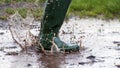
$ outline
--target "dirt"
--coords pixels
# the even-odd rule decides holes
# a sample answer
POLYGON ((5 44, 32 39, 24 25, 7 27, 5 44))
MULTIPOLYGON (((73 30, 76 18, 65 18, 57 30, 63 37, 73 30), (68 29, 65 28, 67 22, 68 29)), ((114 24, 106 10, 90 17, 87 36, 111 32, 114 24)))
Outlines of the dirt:
MULTIPOLYGON (((86 19, 80 19, 72 17, 68 22, 64 22, 60 31, 59 35, 62 40, 68 43, 75 43, 80 44, 80 40, 82 41, 81 50, 78 52, 64 54, 62 53, 56 53, 53 55, 45 55, 41 53, 37 53, 33 51, 35 50, 29 49, 28 53, 22 52, 19 51, 21 50, 19 46, 13 42, 11 35, 8 29, 4 29, 0 28, 0 68, 119 68, 120 66, 120 45, 119 47, 120 41, 120 24, 119 20, 115 20, 107 21, 99 19, 90 19, 92 18, 86 19), (64 35, 63 33, 64 30, 64 35), (82 39, 81 37, 82 35, 82 39)), ((36 31, 35 30, 31 30, 31 32, 36 33, 36 31)))

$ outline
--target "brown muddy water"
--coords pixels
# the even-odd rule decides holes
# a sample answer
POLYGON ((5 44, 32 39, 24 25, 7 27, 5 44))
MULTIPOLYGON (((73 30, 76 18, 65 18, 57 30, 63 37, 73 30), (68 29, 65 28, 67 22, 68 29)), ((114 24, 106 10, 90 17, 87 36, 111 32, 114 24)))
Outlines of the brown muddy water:
MULTIPOLYGON (((82 41, 82 47, 80 51, 78 52, 64 54, 62 53, 56 53, 53 55, 45 55, 41 53, 37 53, 33 51, 35 50, 30 49, 29 48, 28 53, 22 52, 19 51, 21 50, 20 47, 16 44, 14 43, 9 30, 4 27, 4 30, 3 27, 6 24, 2 24, 2 25, 0 28, 0 68, 120 68, 120 28, 120 24, 119 20, 113 20, 107 21, 99 19, 94 19, 88 18, 90 19, 85 19, 71 18, 69 21, 65 22, 64 23, 60 31, 59 35, 61 39, 62 40, 68 43, 75 43, 80 44, 80 41, 82 41)), ((35 29, 31 29, 31 32, 33 32, 33 34, 37 33, 36 31, 36 27, 35 29)))

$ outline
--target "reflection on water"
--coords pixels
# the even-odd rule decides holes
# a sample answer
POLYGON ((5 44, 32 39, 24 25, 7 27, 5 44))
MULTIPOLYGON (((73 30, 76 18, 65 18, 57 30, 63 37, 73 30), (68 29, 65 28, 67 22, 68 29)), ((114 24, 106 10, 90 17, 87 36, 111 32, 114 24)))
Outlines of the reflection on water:
POLYGON ((0 68, 39 68, 39 65, 37 61, 37 55, 36 57, 35 53, 30 54, 32 55, 26 54, 12 55, 7 55, 1 56, 0 63, 0 68))
POLYGON ((43 67, 46 68, 66 68, 64 66, 65 60, 65 56, 62 54, 55 54, 50 56, 44 55, 43 54, 39 60, 40 62, 41 60, 41 65, 45 66, 43 67))

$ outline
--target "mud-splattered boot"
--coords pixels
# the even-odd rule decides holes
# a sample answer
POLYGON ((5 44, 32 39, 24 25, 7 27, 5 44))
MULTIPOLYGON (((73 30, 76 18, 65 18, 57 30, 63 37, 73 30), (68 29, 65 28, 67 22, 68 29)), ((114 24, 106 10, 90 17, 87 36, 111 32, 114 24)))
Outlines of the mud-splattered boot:
POLYGON ((50 50, 51 48, 52 43, 49 41, 52 41, 53 39, 54 42, 62 52, 63 48, 64 48, 65 51, 77 51, 79 50, 79 46, 75 44, 68 44, 60 40, 59 36, 58 35, 60 29, 62 25, 67 11, 70 3, 72 1, 70 0, 47 0, 46 5, 44 12, 44 14, 43 18, 41 22, 41 27, 39 37, 40 35, 40 42, 46 50, 50 50), (54 41, 53 38, 53 37, 55 37, 54 41))

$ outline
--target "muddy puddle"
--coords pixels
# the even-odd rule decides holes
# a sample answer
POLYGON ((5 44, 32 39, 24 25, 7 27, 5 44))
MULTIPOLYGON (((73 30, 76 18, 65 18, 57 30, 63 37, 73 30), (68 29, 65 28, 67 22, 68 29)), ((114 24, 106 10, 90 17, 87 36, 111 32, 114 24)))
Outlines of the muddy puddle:
MULTIPOLYGON (((82 41, 82 47, 80 51, 75 53, 71 53, 67 54, 57 53, 53 55, 46 55, 39 53, 41 54, 36 53, 32 50, 30 50, 27 54, 23 52, 24 53, 20 53, 20 47, 16 44, 14 43, 10 33, 7 29, 0 27, 0 68, 120 68, 120 24, 119 20, 113 20, 107 21, 99 19, 85 19, 71 18, 69 21, 64 23, 60 31, 60 33, 59 35, 62 40, 68 43, 76 43, 80 44, 80 41, 82 41), (81 37, 83 38, 80 38, 81 37)), ((34 30, 30 30, 34 33, 36 33, 36 31, 34 30)))

